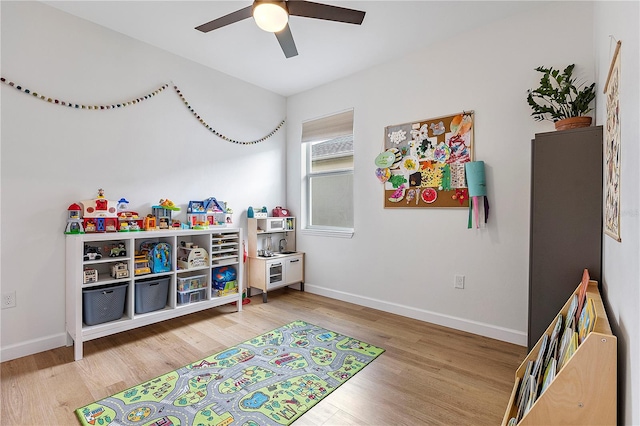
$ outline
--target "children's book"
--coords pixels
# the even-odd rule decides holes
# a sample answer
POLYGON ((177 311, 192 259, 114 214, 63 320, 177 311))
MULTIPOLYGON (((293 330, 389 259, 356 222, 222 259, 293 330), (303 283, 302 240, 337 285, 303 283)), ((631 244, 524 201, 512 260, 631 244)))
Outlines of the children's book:
POLYGON ((570 340, 569 338, 569 343, 565 352, 563 355, 560 366, 560 369, 564 366, 573 355, 577 349, 578 345, 578 333, 576 332, 572 332, 570 340))
POLYGON ((535 363, 534 364, 531 374, 535 379, 537 385, 540 382, 541 372, 544 368, 543 366, 546 352, 549 340, 549 335, 544 334, 542 339, 535 363))
POLYGON ((580 344, 593 329, 596 320, 595 307, 593 299, 589 298, 580 316, 578 327, 578 338, 580 344))
POLYGON ((559 343, 560 335, 562 329, 562 325, 563 319, 562 312, 557 315, 556 320, 549 342, 549 345, 545 359, 544 365, 547 366, 551 358, 557 358, 558 347, 559 343))
POLYGON ((577 323, 581 314, 583 308, 586 300, 586 295, 590 277, 587 269, 584 269, 583 274, 579 288, 578 295, 578 303, 576 311, 574 314, 575 316, 575 322, 577 323))
POLYGON ((531 386, 531 382, 534 380, 533 376, 529 375, 523 377, 523 392, 520 399, 520 403, 518 407, 517 420, 520 421, 524 415, 528 410, 527 405, 528 407, 531 386))
POLYGON ((516 406, 520 408, 524 405, 524 400, 526 392, 527 387, 527 383, 531 374, 531 371, 533 367, 534 362, 531 360, 529 360, 519 386, 516 402, 516 406))
POLYGON ((540 393, 541 396, 545 390, 553 380, 555 378, 556 370, 556 364, 557 362, 555 358, 552 358, 546 367, 543 381, 540 393))
POLYGON ((572 328, 568 325, 563 333, 559 348, 557 362, 558 360, 557 367, 557 371, 558 373, 562 366, 562 360, 563 360, 568 347, 574 332, 572 328))
POLYGON ((566 322, 565 327, 570 327, 575 328, 575 315, 577 311, 579 298, 575 293, 572 297, 570 305, 567 312, 566 318, 566 322))
POLYGON ((528 398, 526 406, 524 412, 526 415, 533 405, 537 397, 537 393, 538 385, 536 378, 532 375, 531 378, 528 383, 529 387, 528 392, 528 398))

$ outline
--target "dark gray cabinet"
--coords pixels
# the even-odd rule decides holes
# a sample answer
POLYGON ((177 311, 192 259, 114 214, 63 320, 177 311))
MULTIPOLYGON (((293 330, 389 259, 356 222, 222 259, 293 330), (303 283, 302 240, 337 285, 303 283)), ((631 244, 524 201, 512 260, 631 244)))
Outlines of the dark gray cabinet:
POLYGON ((602 250, 603 159, 602 126, 537 134, 532 142, 531 208, 530 227, 528 346, 530 350, 536 343, 580 282, 583 269, 588 268, 591 278, 600 282, 602 250))

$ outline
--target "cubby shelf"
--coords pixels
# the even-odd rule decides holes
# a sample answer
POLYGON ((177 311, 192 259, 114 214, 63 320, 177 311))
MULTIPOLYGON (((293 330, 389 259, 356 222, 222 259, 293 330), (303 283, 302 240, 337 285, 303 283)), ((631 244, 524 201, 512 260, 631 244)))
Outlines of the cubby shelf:
POLYGON ((206 230, 170 230, 135 232, 78 234, 66 235, 66 326, 68 346, 74 345, 74 360, 83 359, 83 342, 195 312, 228 304, 235 303, 238 311, 242 310, 243 276, 243 256, 240 243, 243 239, 242 228, 215 228, 206 230), (89 326, 83 322, 83 291, 115 284, 127 284, 124 311, 121 318, 89 326), (135 252, 143 242, 165 242, 171 247, 171 269, 165 272, 134 275, 135 252), (167 303, 162 309, 138 314, 135 308, 136 284, 150 278, 170 278, 168 289, 167 303), (221 297, 213 296, 211 291, 212 269, 223 266, 234 265, 237 273, 238 292, 221 297), (206 276, 205 297, 195 302, 178 304, 177 295, 177 278, 188 277, 192 275, 206 276), (188 244, 204 249, 209 253, 205 265, 187 269, 178 269, 179 248, 188 244), (85 244, 98 247, 106 247, 123 242, 127 255, 112 257, 106 256, 104 248, 101 259, 83 260, 85 244), (110 275, 110 267, 117 263, 127 264, 128 276, 123 278, 115 278, 110 275), (96 269, 98 276, 97 281, 84 283, 84 268, 96 269))

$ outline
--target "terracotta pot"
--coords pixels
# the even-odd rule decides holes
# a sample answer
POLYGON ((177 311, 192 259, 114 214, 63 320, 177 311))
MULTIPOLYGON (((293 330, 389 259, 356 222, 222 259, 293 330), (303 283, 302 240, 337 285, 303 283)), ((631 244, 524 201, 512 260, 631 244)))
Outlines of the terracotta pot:
POLYGON ((592 117, 586 116, 582 116, 578 117, 572 117, 560 120, 555 122, 555 126, 556 130, 566 130, 585 127, 589 127, 592 121, 592 117))

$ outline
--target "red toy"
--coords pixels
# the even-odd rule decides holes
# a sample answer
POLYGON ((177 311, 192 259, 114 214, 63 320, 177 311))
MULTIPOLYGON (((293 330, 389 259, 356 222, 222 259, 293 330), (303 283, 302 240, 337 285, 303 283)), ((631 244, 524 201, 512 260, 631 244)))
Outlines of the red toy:
POLYGON ((289 210, 280 206, 276 206, 272 211, 272 217, 288 217, 289 215, 289 210))

